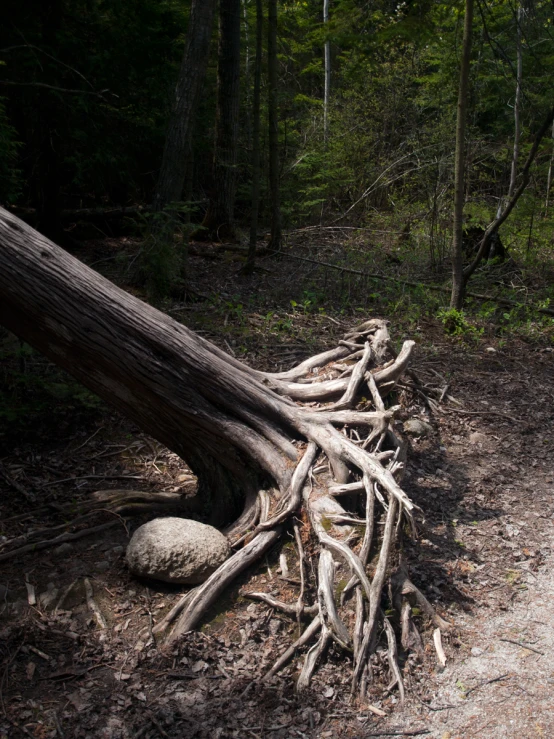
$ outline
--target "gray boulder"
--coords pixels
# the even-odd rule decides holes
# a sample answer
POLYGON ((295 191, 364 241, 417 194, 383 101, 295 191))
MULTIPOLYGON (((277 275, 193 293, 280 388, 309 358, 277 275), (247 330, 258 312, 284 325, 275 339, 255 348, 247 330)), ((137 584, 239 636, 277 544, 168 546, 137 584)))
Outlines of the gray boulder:
POLYGON ((192 520, 174 517, 155 519, 138 528, 133 535, 127 549, 126 557, 130 571, 135 575, 157 579, 165 582, 187 584, 198 584, 203 582, 229 557, 230 547, 226 537, 213 527, 192 520))

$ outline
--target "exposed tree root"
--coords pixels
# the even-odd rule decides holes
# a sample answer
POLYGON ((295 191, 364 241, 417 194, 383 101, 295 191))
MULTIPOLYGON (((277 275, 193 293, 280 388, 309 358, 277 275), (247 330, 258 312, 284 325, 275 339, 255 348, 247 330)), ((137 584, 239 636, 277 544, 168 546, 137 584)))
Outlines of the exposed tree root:
MULTIPOLYGON (((268 594, 260 592, 251 592, 249 593, 245 593, 246 597, 263 602, 275 609, 291 615, 296 615, 297 612, 295 604, 289 604, 279 600, 268 594)), ((319 612, 319 605, 307 606, 309 607, 303 606, 302 612, 308 615, 313 615, 319 612)))
POLYGON ((299 638, 274 664, 265 677, 271 678, 303 647, 315 639, 306 656, 297 685, 299 690, 306 688, 332 640, 353 658, 352 693, 364 698, 373 675, 373 661, 387 654, 391 676, 390 691, 396 686, 403 701, 404 686, 398 650, 422 653, 422 639, 411 615, 413 603, 438 627, 445 631, 451 626, 437 614, 421 592, 410 582, 401 555, 403 527, 415 536, 414 514, 418 509, 400 486, 406 455, 406 445, 394 432, 395 417, 401 406, 387 406, 384 399, 406 372, 415 342, 406 341, 398 355, 391 349, 386 322, 372 319, 345 336, 338 347, 305 361, 287 372, 272 374, 243 370, 270 388, 275 399, 274 426, 251 415, 248 420, 291 461, 292 472, 285 471, 273 486, 259 492, 257 501, 249 498, 246 511, 232 528, 235 547, 246 541, 205 583, 186 594, 167 616, 153 628, 156 634, 170 629, 168 639, 172 642, 196 625, 223 589, 242 571, 269 549, 279 538, 282 526, 302 509, 320 548, 316 587, 318 604, 309 607, 303 602, 306 589, 305 555, 297 519, 292 523, 299 557, 300 591, 296 602, 288 603, 264 592, 245 594, 301 620, 302 616, 315 616, 299 638), (350 573, 350 578, 337 599, 338 571, 350 573), (399 643, 391 619, 396 621, 399 643), (392 599, 386 608, 387 590, 392 599))
POLYGON ((0 563, 20 556, 28 552, 33 552, 44 549, 53 547, 66 542, 72 542, 87 536, 93 535, 113 527, 122 524, 116 520, 73 533, 63 533, 53 538, 41 541, 34 541, 24 546, 16 548, 4 553, 0 554, 0 563))
MULTIPOLYGON (((391 347, 386 321, 370 320, 347 334, 336 348, 309 359, 287 372, 272 374, 250 368, 197 334, 104 279, 0 207, 0 319, 4 325, 48 357, 186 461, 198 479, 198 498, 211 522, 221 527, 236 519, 226 532, 236 551, 204 584, 191 591, 156 628, 160 632, 171 626, 170 641, 194 627, 224 587, 273 545, 294 515, 304 523, 303 537, 311 531, 309 556, 319 555, 318 567, 306 567, 313 575, 312 592, 317 591, 318 627, 310 627, 318 641, 309 649, 298 687, 306 686, 331 640, 353 656, 353 692, 363 697, 377 664, 386 653, 397 684, 401 684, 386 618, 391 615, 387 584, 399 564, 404 530, 414 534, 417 509, 400 485, 406 448, 393 432, 398 406, 385 401, 407 371, 415 342, 405 341, 397 356, 391 347), (337 594, 345 572, 352 583, 340 604, 337 594)), ((426 603, 405 577, 397 596, 401 605, 395 614, 399 634, 404 616, 405 643, 416 642, 410 600, 426 603)), ((304 607, 303 581, 295 610, 299 619, 304 607)))
POLYGON ((188 592, 164 619, 157 624, 153 631, 158 634, 176 621, 175 625, 169 635, 169 641, 175 641, 178 637, 194 628, 207 610, 230 583, 244 570, 259 559, 278 539, 281 533, 280 529, 258 533, 245 547, 234 554, 202 584, 193 590, 188 592))
MULTIPOLYGON (((298 554, 300 581, 288 579, 289 583, 300 586, 297 599, 290 603, 266 593, 250 592, 245 595, 297 619, 299 625, 312 619, 299 638, 276 660, 265 679, 274 677, 298 652, 309 645, 297 683, 298 690, 306 689, 332 641, 352 659, 352 694, 364 700, 373 677, 375 664, 386 656, 391 676, 387 692, 397 688, 401 702, 404 698, 404 683, 399 657, 410 651, 421 657, 424 643, 412 616, 415 605, 436 627, 434 640, 440 662, 444 659, 439 634, 451 628, 410 580, 402 556, 402 537, 404 530, 416 535, 414 516, 418 509, 400 486, 406 459, 406 443, 395 434, 394 423, 401 406, 385 403, 386 397, 406 373, 414 342, 406 341, 398 354, 392 349, 385 321, 372 320, 347 335, 336 348, 306 360, 290 371, 273 374, 261 373, 241 365, 242 373, 265 386, 271 399, 262 415, 251 409, 240 409, 241 418, 268 442, 259 458, 279 470, 262 490, 246 482, 244 511, 225 531, 235 551, 205 583, 187 592, 164 618, 152 628, 152 634, 164 634, 169 644, 197 626, 212 604, 237 575, 259 560, 277 541, 290 521, 298 554), (303 542, 307 535, 315 539, 318 556, 317 567, 307 567, 303 542), (308 586, 318 596, 314 605, 304 602, 308 586), (314 582, 310 582, 309 572, 317 572, 314 582)), ((201 499, 172 493, 153 494, 134 490, 98 491, 82 510, 105 509, 130 513, 151 510, 180 515, 200 514, 201 499)), ((24 536, 9 545, 27 544, 0 555, 0 561, 31 549, 42 548, 104 529, 115 522, 74 534, 64 534, 48 541, 28 543, 24 536)), ((74 520, 83 522, 98 511, 93 511, 74 520)), ((57 533, 58 526, 42 533, 57 533)))
POLYGON ((266 679, 269 679, 279 672, 292 658, 298 649, 305 645, 317 634, 321 627, 321 620, 318 614, 312 621, 302 634, 281 656, 272 667, 266 675, 266 679))
POLYGON ((158 512, 165 515, 176 514, 183 516, 201 512, 200 501, 193 496, 184 496, 179 493, 154 493, 135 490, 123 490, 112 490, 96 491, 92 496, 92 500, 86 503, 87 508, 105 508, 117 513, 140 513, 145 511, 158 512))

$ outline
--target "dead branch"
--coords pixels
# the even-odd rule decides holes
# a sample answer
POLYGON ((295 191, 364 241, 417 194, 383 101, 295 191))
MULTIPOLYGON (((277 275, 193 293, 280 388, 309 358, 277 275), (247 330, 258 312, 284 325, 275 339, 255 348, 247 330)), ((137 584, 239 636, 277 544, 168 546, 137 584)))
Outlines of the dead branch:
POLYGON ((113 527, 119 524, 119 521, 113 521, 94 527, 89 528, 73 533, 64 533, 52 539, 48 540, 34 542, 11 551, 0 554, 0 562, 4 562, 27 552, 33 552, 52 547, 65 542, 71 542, 113 527))
POLYGON ((251 564, 259 559, 280 537, 280 529, 259 532, 250 543, 233 555, 201 585, 192 591, 184 610, 172 631, 169 641, 174 641, 182 634, 194 628, 207 609, 234 579, 251 564))
MULTIPOLYGON (((280 256, 305 262, 314 264, 346 273, 358 275, 371 280, 392 282, 418 288, 424 288, 434 292, 451 293, 450 287, 428 283, 416 282, 378 273, 369 273, 359 270, 308 258, 285 252, 279 252, 280 256)), ((521 305, 519 302, 498 296, 466 291, 464 296, 474 298, 481 301, 492 302, 511 307, 517 307, 521 305)), ((554 315, 554 308, 543 308, 533 305, 528 306, 535 312, 547 315, 554 315)))

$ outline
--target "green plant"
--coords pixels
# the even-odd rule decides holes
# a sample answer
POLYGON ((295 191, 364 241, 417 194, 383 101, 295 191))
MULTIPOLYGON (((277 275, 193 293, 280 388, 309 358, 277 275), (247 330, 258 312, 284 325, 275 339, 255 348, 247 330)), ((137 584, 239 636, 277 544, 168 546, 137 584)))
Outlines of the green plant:
POLYGON ((437 314, 438 319, 442 322, 445 331, 448 335, 455 336, 477 336, 482 335, 484 329, 476 327, 468 321, 464 311, 453 308, 439 310, 437 314))
POLYGON ((75 419, 79 414, 93 415, 102 408, 102 401, 95 395, 70 376, 50 363, 31 347, 10 334, 3 334, 0 329, 0 440, 14 434, 32 435, 41 432, 50 425, 59 425, 60 420, 70 418, 75 419))
POLYGON ((186 270, 188 237, 191 227, 186 217, 189 212, 189 204, 174 203, 167 206, 163 211, 143 216, 144 230, 146 235, 138 257, 136 277, 138 282, 146 287, 149 297, 156 300, 166 297, 184 284, 186 270))

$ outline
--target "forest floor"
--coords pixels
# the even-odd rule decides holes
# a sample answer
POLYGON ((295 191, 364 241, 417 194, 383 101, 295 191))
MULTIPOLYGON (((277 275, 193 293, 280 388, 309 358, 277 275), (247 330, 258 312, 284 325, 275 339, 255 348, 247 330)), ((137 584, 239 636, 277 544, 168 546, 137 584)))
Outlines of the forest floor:
MULTIPOLYGON (((107 511, 78 513, 94 491, 114 489, 194 493, 195 479, 178 457, 88 396, 77 398, 72 383, 59 373, 52 375, 58 399, 20 430, 0 436, 0 737, 192 738, 429 736, 435 739, 527 739, 554 736, 554 470, 552 465, 554 406, 554 353, 550 345, 497 334, 492 328, 455 339, 446 337, 439 320, 419 314, 411 322, 394 319, 389 331, 395 341, 416 337, 418 345, 414 368, 423 379, 441 375, 461 405, 446 404, 432 414, 420 399, 406 398, 406 413, 429 421, 435 432, 425 439, 412 439, 404 488, 424 512, 419 541, 407 544, 406 552, 412 580, 455 629, 442 637, 448 663, 444 669, 436 661, 431 627, 421 622, 426 650, 423 660, 406 667, 407 704, 385 693, 386 675, 375 681, 368 706, 350 702, 350 657, 332 649, 306 693, 298 697, 293 688, 301 654, 275 678, 263 684, 260 679, 297 633, 296 620, 245 598, 246 591, 264 590, 284 599, 295 591, 295 553, 286 537, 254 570, 242 576, 200 628, 168 650, 151 639, 151 626, 172 606, 182 589, 136 580, 126 569, 124 555, 130 533, 149 516, 117 516, 107 511), (89 529, 89 534, 42 549, 35 542, 89 529), (279 553, 288 555, 289 581, 280 578, 279 553), (27 544, 30 548, 11 557, 8 553, 27 544)), ((255 277, 239 277, 233 255, 210 260, 192 257, 190 267, 195 290, 218 299, 168 305, 170 313, 248 363, 264 369, 281 370, 330 345, 361 317, 380 315, 360 299, 358 311, 325 304, 325 286, 315 304, 312 267, 268 259, 255 277)), ((37 356, 19 360, 22 374, 51 372, 37 356)), ((102 258, 118 245, 107 242, 88 261, 102 258)))

